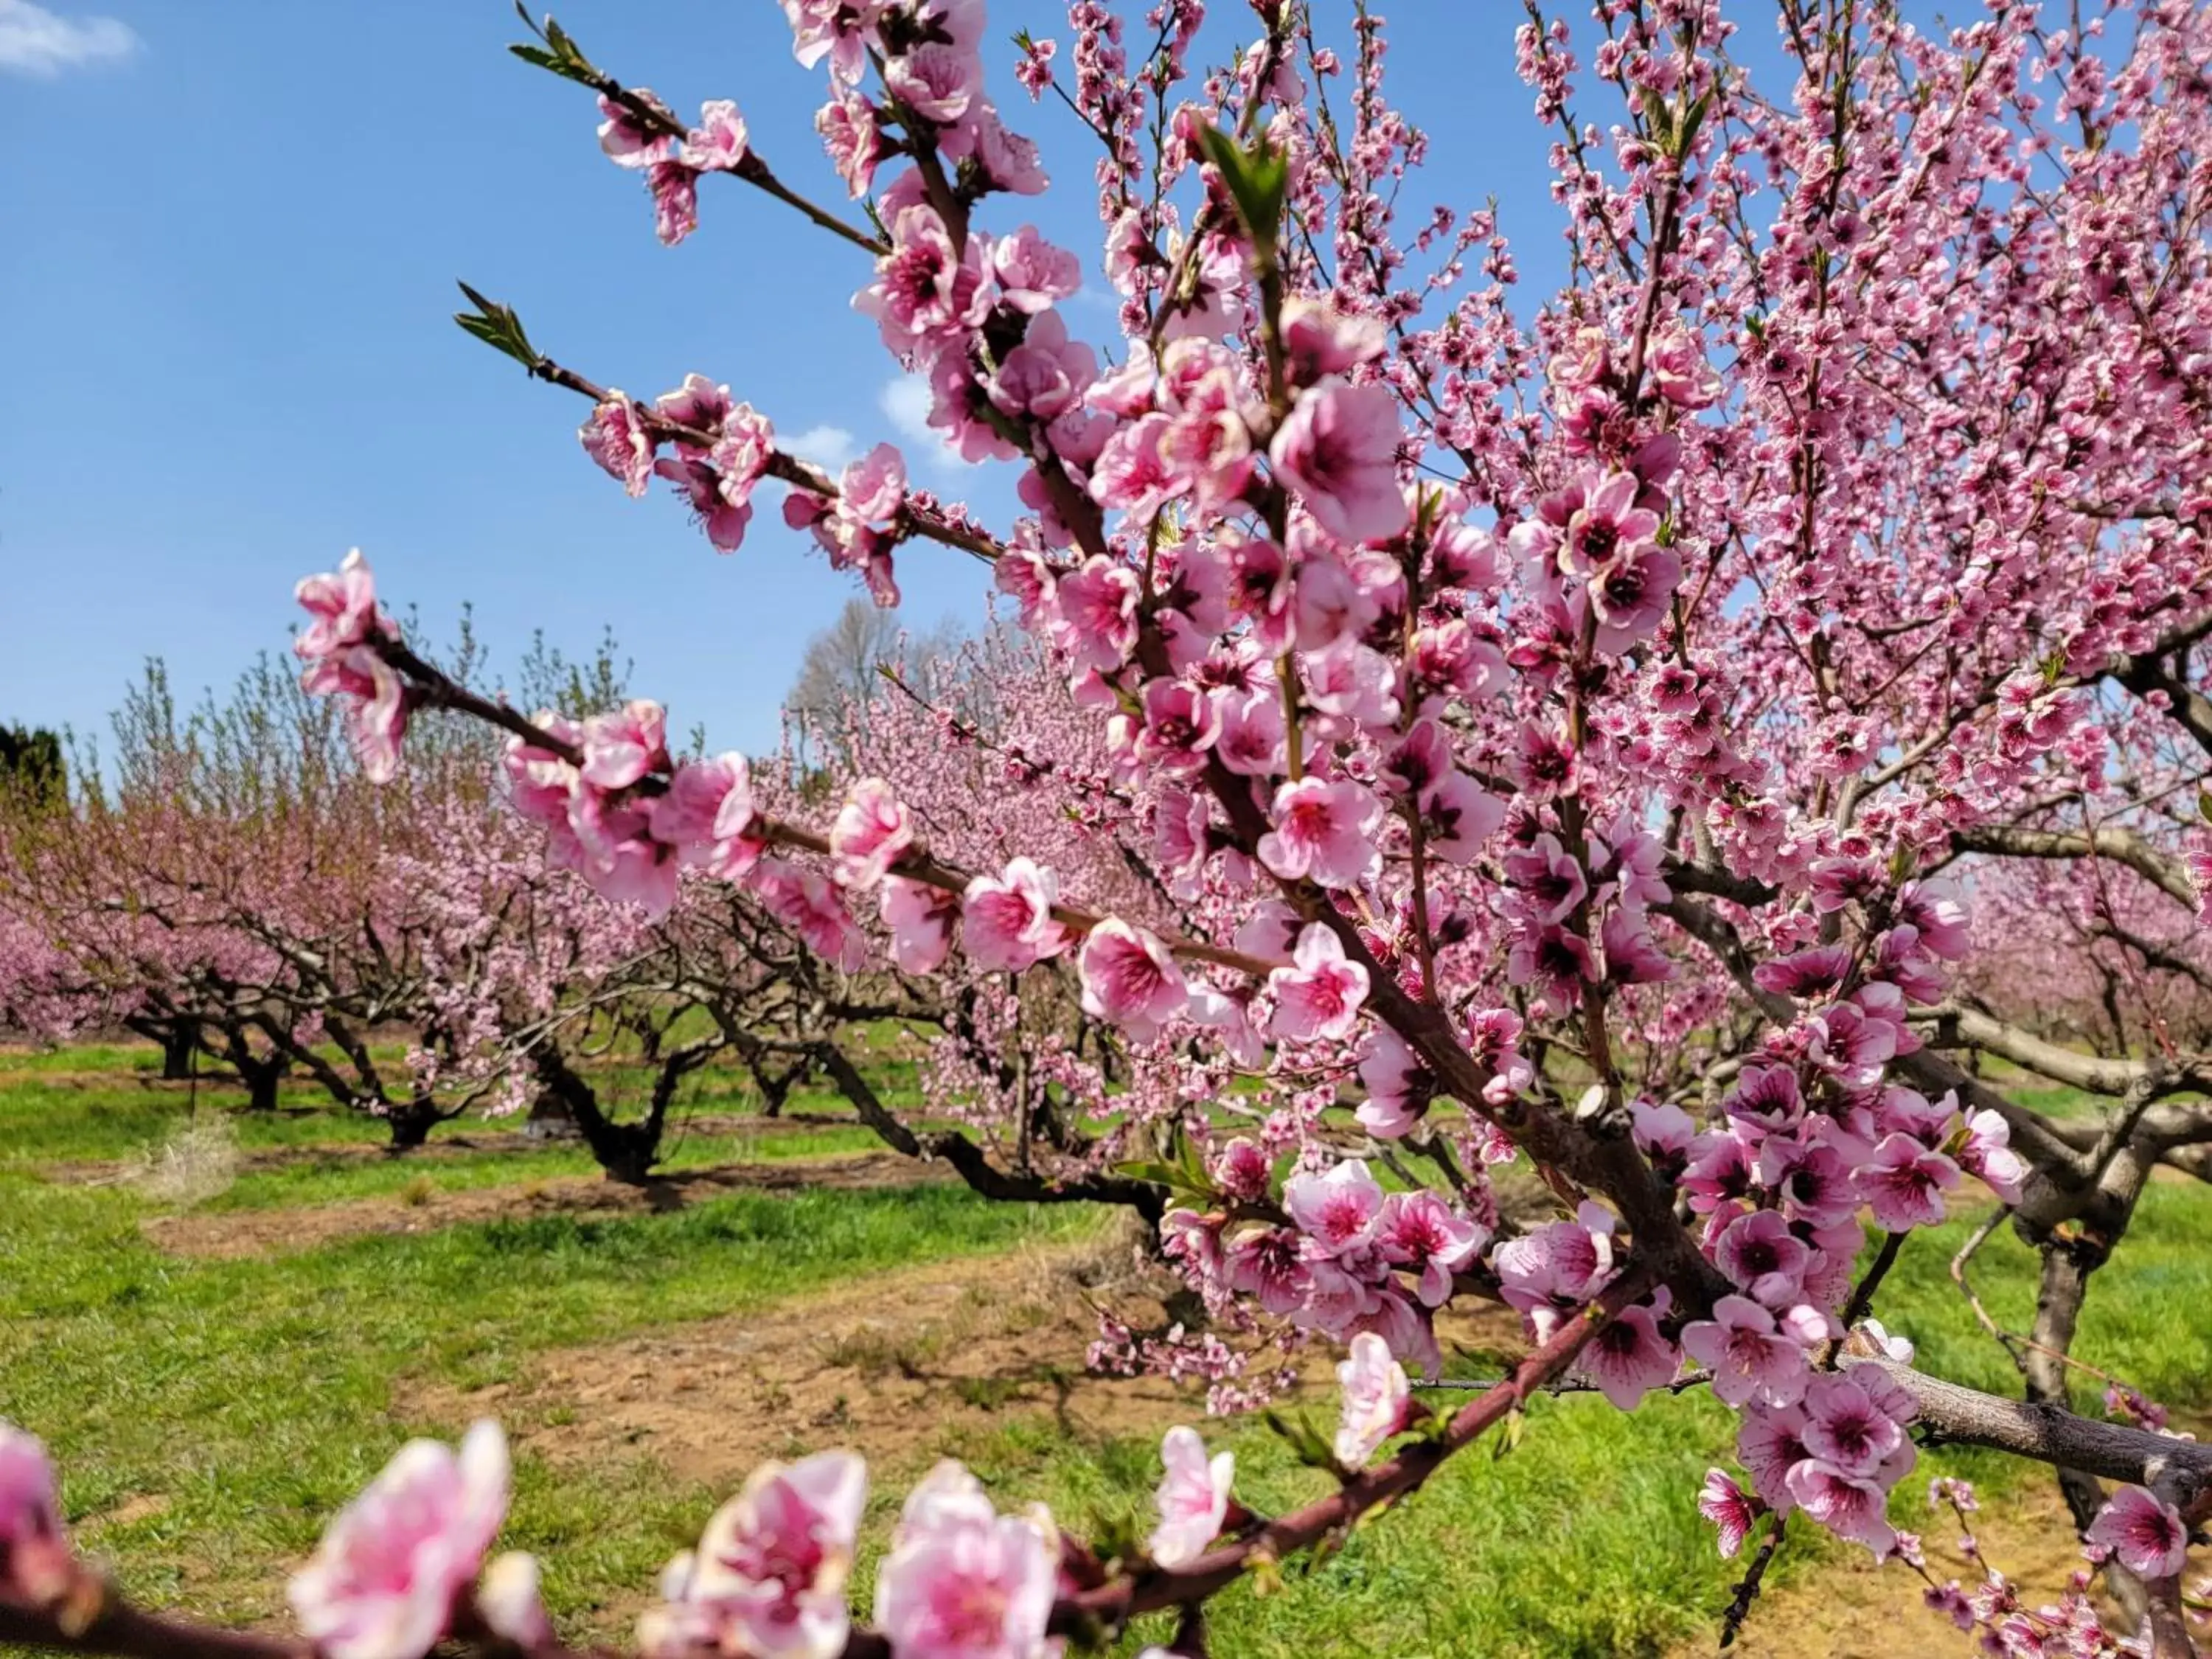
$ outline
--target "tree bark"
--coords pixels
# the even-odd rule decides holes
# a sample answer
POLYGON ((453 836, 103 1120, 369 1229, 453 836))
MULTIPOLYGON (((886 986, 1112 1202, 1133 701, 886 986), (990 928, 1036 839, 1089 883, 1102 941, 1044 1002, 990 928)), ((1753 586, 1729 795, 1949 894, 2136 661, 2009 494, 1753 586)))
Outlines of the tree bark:
POLYGON ((388 1152, 398 1155, 425 1146, 431 1130, 447 1115, 433 1101, 419 1097, 390 1104, 386 1113, 389 1132, 388 1152))

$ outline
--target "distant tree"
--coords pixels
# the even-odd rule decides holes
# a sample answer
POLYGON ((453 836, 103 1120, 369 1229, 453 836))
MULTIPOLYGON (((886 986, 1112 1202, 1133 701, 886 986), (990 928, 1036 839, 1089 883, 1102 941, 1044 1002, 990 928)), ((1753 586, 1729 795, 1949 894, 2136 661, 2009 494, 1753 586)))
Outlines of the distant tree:
POLYGON ((48 800, 60 799, 66 792, 67 774, 61 740, 52 730, 0 725, 0 788, 20 789, 38 799, 48 800))
POLYGON ((963 631, 952 618, 945 618, 927 634, 913 635, 902 626, 896 612, 880 609, 863 597, 848 600, 833 623, 811 638, 785 707, 797 729, 803 757, 825 761, 846 759, 843 730, 854 710, 866 708, 889 689, 882 671, 904 664, 919 664, 955 653, 965 638, 963 631))

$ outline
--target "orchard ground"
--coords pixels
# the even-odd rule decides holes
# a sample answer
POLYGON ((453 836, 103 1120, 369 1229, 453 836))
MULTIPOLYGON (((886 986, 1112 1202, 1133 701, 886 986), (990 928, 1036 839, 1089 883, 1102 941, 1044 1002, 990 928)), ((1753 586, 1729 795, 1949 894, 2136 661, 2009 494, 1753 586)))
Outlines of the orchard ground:
MULTIPOLYGON (((1042 1498, 1078 1533, 1146 1526, 1161 1429, 1187 1420, 1239 1455, 1238 1496, 1264 1511, 1310 1497, 1319 1483, 1259 1421, 1206 1422, 1195 1389, 1084 1374, 1097 1305, 1155 1320, 1161 1310, 1124 1222, 1085 1207, 996 1205, 881 1148, 830 1097, 794 1094, 780 1120, 760 1117, 741 1076, 708 1071, 690 1079, 665 1182, 645 1192, 603 1182, 581 1151, 529 1141, 511 1123, 454 1122, 419 1154, 384 1157, 379 1125, 289 1094, 278 1113, 246 1114, 221 1082, 161 1083, 151 1048, 0 1052, 0 1413, 45 1436, 62 1462, 70 1521, 144 1601, 246 1622, 282 1620, 276 1588, 329 1518, 410 1434, 455 1435, 477 1415, 499 1417, 516 1446, 518 1492, 506 1539, 548 1561, 548 1602, 569 1635, 614 1636, 642 1605, 658 1569, 758 1460, 838 1443, 865 1451, 875 1477, 867 1537, 879 1547, 905 1486, 939 1455, 962 1457, 1007 1502, 1042 1498)), ((1464 1457, 1317 1567, 1232 1591, 1217 1606, 1212 1650, 1223 1656, 1671 1655, 1709 1651, 1739 1565, 1719 1562, 1691 1500, 1705 1467, 1727 1461, 1730 1417, 1697 1392, 1647 1403, 1637 1431, 1595 1396, 1540 1400, 1510 1454, 1464 1457)), ((2089 1304, 2076 1354, 2135 1383, 2201 1430, 2212 1409, 2212 1341, 2195 1311, 2212 1303, 2212 1199, 2199 1184, 2160 1182, 2089 1304)), ((1968 1639, 1920 1612, 1914 1580, 1831 1540, 1792 1534, 1738 1651, 1791 1656, 1966 1652, 1968 1639)), ((1953 1530, 1920 1511, 1925 1474, 1957 1472, 2019 1498, 1983 1543, 2034 1601, 2056 1591, 2075 1556, 2062 1511, 2042 1472, 1954 1450, 1928 1455, 1893 1510, 1954 1571, 1953 1530)), ((1972 1214, 1908 1244, 1881 1304, 1936 1373, 2007 1393, 2017 1381, 1946 1277, 1972 1214)), ((2002 1231, 1981 1255, 1976 1279, 2001 1320, 2024 1327, 2033 1295, 2030 1257, 2002 1231)), ((1446 1328, 1449 1376, 1488 1377, 1520 1344, 1516 1322, 1493 1315, 1446 1328)), ((906 1064, 887 1048, 875 1060, 878 1088, 911 1086, 906 1064)), ((1314 1355, 1312 1410, 1328 1412, 1327 1359, 1314 1355)))

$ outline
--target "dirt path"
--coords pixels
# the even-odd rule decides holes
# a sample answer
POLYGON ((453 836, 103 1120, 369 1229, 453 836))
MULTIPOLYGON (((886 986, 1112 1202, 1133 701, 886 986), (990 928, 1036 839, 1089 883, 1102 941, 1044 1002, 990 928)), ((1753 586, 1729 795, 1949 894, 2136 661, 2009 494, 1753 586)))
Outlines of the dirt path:
MULTIPOLYGON (((1902 1565, 1876 1566, 1869 1553, 1855 1549, 1761 1596, 1730 1655, 1747 1659, 1969 1659, 1976 1639, 1924 1606, 1919 1580, 1902 1565)), ((2025 1605, 2034 1609, 2057 1601, 2074 1570, 2085 1565, 2068 1514, 2052 1480, 2033 1480, 2019 1496, 1987 1508, 1975 1517, 1978 1540, 1988 1560, 2015 1585, 2025 1605)), ((1929 1570, 1939 1583, 1956 1577, 1969 1590, 1981 1579, 1981 1568, 1961 1553, 1956 1517, 1924 1510, 1925 1482, 1908 1478, 1892 1498, 1892 1519, 1903 1528, 1921 1528, 1929 1570)), ((1679 1649, 1676 1659, 1714 1653, 1714 1638, 1679 1649)))
MULTIPOLYGON (((644 1453, 683 1479, 732 1489, 761 1462, 837 1444, 857 1449, 887 1472, 914 1472, 1014 1421, 1034 1420, 1079 1442, 1158 1431, 1203 1417, 1203 1385, 1091 1375, 1085 1367, 1102 1306, 1139 1328, 1164 1322, 1159 1283, 1139 1268, 1131 1239, 1120 1234, 1109 1241, 920 1265, 773 1307, 536 1356, 518 1381, 467 1392, 429 1386, 397 1401, 402 1412, 457 1427, 482 1414, 499 1417, 518 1443, 555 1462, 601 1463, 644 1453)), ((1518 1316, 1487 1309, 1480 1316, 1448 1320, 1447 1341, 1520 1348, 1518 1316)), ((1317 1400, 1334 1390, 1331 1366, 1318 1354, 1308 1366, 1317 1400)))
POLYGON ((1078 1437, 1142 1431, 1202 1413, 1202 1394, 1158 1380, 1094 1377, 1084 1372, 1084 1355, 1097 1328, 1086 1297, 1148 1324, 1162 1319, 1161 1305, 1138 1286, 1127 1240, 921 1264, 772 1307, 535 1356, 519 1381, 467 1392, 432 1385, 396 1402, 403 1413, 458 1425, 482 1414, 499 1417, 518 1444, 556 1463, 598 1464, 647 1455, 679 1478, 733 1490, 760 1462, 840 1443, 888 1468, 918 1468, 1016 1416, 1052 1417, 1062 1432, 1078 1437))
POLYGON ((462 1224, 556 1215, 609 1217, 665 1212, 732 1192, 809 1189, 851 1190, 909 1186, 952 1179, 945 1166, 923 1164, 880 1151, 817 1158, 731 1164, 671 1175, 643 1187, 625 1186, 599 1176, 568 1176, 459 1191, 424 1188, 320 1206, 163 1215, 142 1220, 141 1231, 156 1247, 174 1256, 228 1260, 301 1251, 356 1236, 428 1233, 462 1224))

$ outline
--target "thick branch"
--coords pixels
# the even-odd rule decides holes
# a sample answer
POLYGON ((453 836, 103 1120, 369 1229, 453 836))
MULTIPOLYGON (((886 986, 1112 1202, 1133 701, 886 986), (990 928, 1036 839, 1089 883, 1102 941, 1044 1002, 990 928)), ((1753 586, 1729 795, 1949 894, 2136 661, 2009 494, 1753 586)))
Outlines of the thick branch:
POLYGON ((2007 824, 1981 824, 1953 831, 1952 846, 1955 852, 2058 860, 2100 857, 2124 864, 2193 911, 2197 901, 2184 866, 2133 831, 2124 828, 2101 828, 2087 831, 2039 830, 2007 824))

